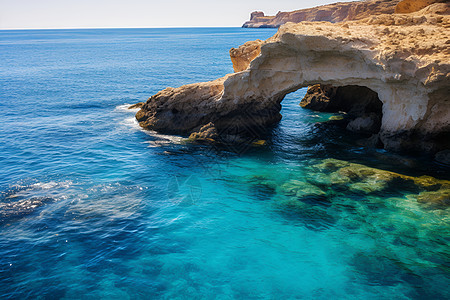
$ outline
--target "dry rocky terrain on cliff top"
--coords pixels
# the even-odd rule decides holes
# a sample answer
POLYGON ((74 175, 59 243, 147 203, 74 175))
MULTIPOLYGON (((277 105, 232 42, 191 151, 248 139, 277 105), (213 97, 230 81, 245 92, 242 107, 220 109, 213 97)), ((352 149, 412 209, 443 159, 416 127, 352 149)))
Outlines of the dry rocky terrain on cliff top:
MULTIPOLYGON (((323 36, 329 39, 335 39, 343 45, 350 44, 354 47, 371 50, 376 60, 384 60, 396 57, 416 62, 419 68, 423 66, 435 63, 439 65, 443 63, 447 65, 450 61, 450 22, 448 5, 432 5, 414 14, 384 15, 374 16, 358 21, 351 21, 334 24, 327 22, 302 22, 297 24, 289 23, 280 28, 277 34, 267 40, 268 43, 275 42, 287 34, 317 36, 323 36)), ((448 76, 448 68, 444 68, 441 72, 433 71, 427 80, 435 80, 437 76, 448 76)))

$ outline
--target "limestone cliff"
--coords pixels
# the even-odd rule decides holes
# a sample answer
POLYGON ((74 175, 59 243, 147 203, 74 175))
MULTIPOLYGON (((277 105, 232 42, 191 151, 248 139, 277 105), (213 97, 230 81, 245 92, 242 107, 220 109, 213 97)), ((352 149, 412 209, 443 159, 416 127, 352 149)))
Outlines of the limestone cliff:
POLYGON ((396 5, 395 9, 395 13, 409 13, 418 11, 434 3, 441 2, 449 2, 444 0, 440 1, 432 0, 402 0, 396 5))
POLYGON ((182 134, 201 133, 202 128, 219 135, 232 136, 257 133, 280 120, 280 104, 285 95, 300 88, 317 84, 326 84, 336 86, 362 86, 376 93, 382 104, 382 117, 379 135, 386 149, 435 152, 450 148, 450 38, 449 34, 450 20, 448 4, 434 4, 418 12, 411 14, 385 15, 373 16, 364 20, 339 23, 317 22, 288 23, 280 27, 276 35, 266 41, 261 47, 261 54, 252 61, 248 69, 226 76, 215 81, 165 89, 150 98, 136 116, 142 127, 159 131, 182 134))
POLYGON ((342 2, 289 12, 279 12, 274 16, 265 16, 262 11, 253 12, 249 21, 245 22, 242 27, 247 28, 259 28, 266 27, 276 28, 283 24, 290 22, 298 23, 304 21, 326 21, 334 23, 338 22, 356 20, 360 20, 371 16, 383 14, 404 13, 409 13, 418 11, 433 3, 442 2, 449 2, 445 0, 366 0, 364 1, 342 2))
POLYGON ((261 46, 264 42, 260 40, 256 40, 254 41, 249 41, 237 48, 231 48, 230 52, 230 56, 233 66, 234 71, 237 72, 243 71, 249 67, 251 61, 259 55, 261 51, 261 46))
POLYGON ((286 23, 291 22, 298 23, 304 21, 326 21, 334 23, 343 21, 358 20, 374 15, 385 14, 393 14, 396 6, 401 0, 369 0, 367 1, 342 2, 289 12, 279 12, 274 16, 265 16, 263 12, 253 12, 249 21, 245 22, 242 27, 247 28, 256 28, 269 27, 276 28, 286 23))

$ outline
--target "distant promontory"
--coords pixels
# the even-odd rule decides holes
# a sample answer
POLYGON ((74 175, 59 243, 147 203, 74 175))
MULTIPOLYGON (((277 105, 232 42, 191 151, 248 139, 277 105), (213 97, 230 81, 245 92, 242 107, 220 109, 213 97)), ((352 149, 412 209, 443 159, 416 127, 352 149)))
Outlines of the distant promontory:
POLYGON ((305 9, 297 10, 290 12, 279 12, 274 16, 265 16, 264 12, 256 11, 251 13, 250 20, 244 23, 242 27, 247 28, 277 28, 282 25, 289 22, 298 23, 304 21, 325 21, 335 23, 345 21, 360 20, 370 16, 383 14, 406 13, 417 11, 433 3, 441 1, 425 0, 366 0, 368 1, 341 2, 305 9))

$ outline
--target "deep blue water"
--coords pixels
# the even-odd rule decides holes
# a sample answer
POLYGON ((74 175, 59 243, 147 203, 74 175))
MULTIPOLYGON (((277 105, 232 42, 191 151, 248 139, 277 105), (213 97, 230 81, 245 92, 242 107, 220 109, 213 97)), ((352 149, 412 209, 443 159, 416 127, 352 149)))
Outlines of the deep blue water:
POLYGON ((369 195, 343 190, 326 191, 326 196, 300 200, 282 190, 286 185, 311 179, 310 167, 330 157, 414 176, 426 174, 448 179, 448 169, 423 158, 417 159, 362 148, 348 134, 337 128, 317 127, 315 123, 327 120, 331 115, 302 110, 298 105, 304 90, 288 95, 283 102, 282 119, 265 146, 242 149, 225 149, 186 143, 181 137, 159 135, 140 130, 126 105, 142 101, 165 87, 215 79, 233 71, 227 51, 249 40, 268 38, 276 32, 272 29, 209 28, 183 29, 36 30, 0 32, 0 298, 70 298, 251 299, 449 299, 449 209, 435 209, 417 202, 414 189, 400 187, 369 195))

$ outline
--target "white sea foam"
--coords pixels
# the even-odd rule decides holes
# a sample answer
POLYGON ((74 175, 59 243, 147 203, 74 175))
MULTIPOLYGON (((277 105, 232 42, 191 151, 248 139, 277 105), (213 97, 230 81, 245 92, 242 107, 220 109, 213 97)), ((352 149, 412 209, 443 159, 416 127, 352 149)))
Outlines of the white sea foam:
POLYGON ((148 143, 150 148, 156 147, 160 147, 165 145, 174 144, 182 144, 185 140, 186 139, 180 136, 160 134, 154 131, 150 131, 144 130, 145 133, 157 139, 158 140, 150 141, 145 142, 148 143))
POLYGON ((180 144, 184 142, 185 138, 181 137, 182 136, 170 135, 160 134, 155 131, 145 130, 140 127, 138 122, 134 116, 135 112, 140 109, 127 109, 131 104, 124 104, 116 106, 116 110, 124 111, 129 112, 133 112, 133 117, 126 118, 120 123, 136 130, 139 130, 151 136, 157 140, 152 141, 148 141, 149 147, 159 147, 164 145, 173 144, 180 144))
POLYGON ((121 124, 136 130, 142 130, 142 129, 139 125, 139 124, 134 116, 125 119, 119 124, 121 124))
POLYGON ((126 104, 122 104, 115 107, 116 110, 125 111, 133 112, 137 112, 139 109, 140 108, 133 109, 129 109, 130 106, 134 104, 130 104, 124 103, 126 104))

